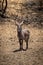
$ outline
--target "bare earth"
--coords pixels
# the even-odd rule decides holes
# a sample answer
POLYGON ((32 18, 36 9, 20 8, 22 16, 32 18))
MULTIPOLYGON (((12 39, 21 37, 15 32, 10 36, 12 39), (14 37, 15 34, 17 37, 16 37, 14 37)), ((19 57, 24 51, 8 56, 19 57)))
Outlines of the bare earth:
MULTIPOLYGON (((35 27, 34 29, 31 25, 25 25, 24 23, 23 28, 27 28, 30 32, 30 38, 28 43, 29 45, 28 46, 28 50, 26 51, 22 51, 12 52, 14 51, 18 49, 19 49, 19 44, 17 36, 16 26, 15 25, 15 21, 12 20, 12 22, 1 22, 0 25, 0 65, 43 65, 43 29, 39 29, 35 27)), ((25 41, 23 45, 24 47, 23 46, 24 50, 26 45, 25 44, 25 41)))
MULTIPOLYGON (((0 18, 0 65, 43 65, 43 28, 33 27, 32 25, 28 24, 29 25, 23 24, 22 28, 23 26, 23 30, 25 28, 29 30, 30 32, 30 36, 28 44, 28 50, 24 51, 20 51, 14 52, 14 51, 19 49, 19 44, 17 34, 17 27, 15 26, 15 22, 16 20, 11 19, 7 18, 9 19, 5 18, 7 19, 0 18)), ((11 9, 9 5, 8 3, 9 9, 9 11, 7 8, 8 13, 7 11, 8 15, 9 15, 11 16, 12 12, 14 16, 15 12, 17 15, 17 11, 14 10, 13 6, 10 6, 12 7, 11 9)), ((23 46, 24 50, 25 49, 26 45, 24 41, 23 46)), ((24 9, 23 12, 24 14, 28 14, 26 10, 25 11, 24 13, 24 9)), ((18 13, 19 16, 22 14, 18 13)), ((15 9, 17 7, 16 5, 15 9)), ((29 9, 29 11, 30 11, 30 10, 29 9)), ((43 17, 43 16, 42 15, 42 17, 43 17)), ((14 17, 13 16, 13 18, 14 18, 14 17)))

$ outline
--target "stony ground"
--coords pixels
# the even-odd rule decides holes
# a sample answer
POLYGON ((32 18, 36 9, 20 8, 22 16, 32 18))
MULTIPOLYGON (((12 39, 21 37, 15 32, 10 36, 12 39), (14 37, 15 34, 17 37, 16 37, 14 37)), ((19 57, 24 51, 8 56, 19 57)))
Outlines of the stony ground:
MULTIPOLYGON (((12 52, 19 49, 19 44, 17 36, 16 26, 15 25, 15 21, 9 22, 4 22, 4 21, 0 23, 0 65, 43 65, 43 29, 38 29, 36 26, 35 28, 30 26, 31 25, 25 25, 24 23, 23 28, 27 28, 30 32, 30 36, 28 44, 30 44, 28 46, 28 50, 26 51, 22 51, 12 52)), ((23 45, 23 46, 25 50, 25 45, 26 47, 25 43, 25 41, 23 45)))
MULTIPOLYGON (((25 51, 17 51, 17 52, 14 52, 14 51, 19 49, 19 42, 18 42, 18 37, 17 37, 17 28, 15 24, 16 21, 18 21, 18 19, 17 19, 15 21, 14 16, 13 16, 15 14, 15 11, 14 8, 11 9, 9 5, 9 10, 7 10, 8 12, 7 13, 8 13, 8 15, 10 15, 10 18, 7 18, 5 19, 0 17, 0 65, 43 65, 43 27, 41 28, 41 27, 37 27, 35 26, 33 27, 33 24, 29 24, 27 25, 27 24, 23 24, 22 28, 23 27, 23 30, 24 28, 28 29, 30 31, 30 38, 29 38, 29 42, 28 42, 28 50, 25 51), (12 15, 13 12, 13 15, 12 15), (10 10, 11 10, 11 11, 10 10), (12 17, 11 17, 12 16, 12 17)), ((26 46, 26 44, 25 44, 25 40, 23 44, 23 48, 25 49, 26 46)), ((26 13, 27 10, 25 10, 24 14, 28 14, 26 13)), ((18 13, 19 16, 21 16, 21 14, 20 13, 18 13)), ((30 11, 30 10, 29 10, 30 11)), ((17 12, 17 11, 16 11, 17 12)), ((17 14, 17 13, 16 13, 17 14)), ((30 16, 30 15, 29 15, 30 16)), ((20 20, 20 19, 19 19, 20 20)), ((36 25, 36 24, 35 24, 36 25)))

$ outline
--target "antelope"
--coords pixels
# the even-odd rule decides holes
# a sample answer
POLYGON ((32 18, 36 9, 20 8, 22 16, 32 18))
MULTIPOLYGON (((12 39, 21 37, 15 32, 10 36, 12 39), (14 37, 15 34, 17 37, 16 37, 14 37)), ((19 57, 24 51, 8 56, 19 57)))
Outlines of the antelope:
POLYGON ((20 46, 20 50, 23 50, 23 39, 26 43, 26 51, 28 48, 28 43, 30 32, 26 29, 22 29, 23 21, 21 23, 15 22, 15 23, 17 27, 17 35, 19 42, 20 46))

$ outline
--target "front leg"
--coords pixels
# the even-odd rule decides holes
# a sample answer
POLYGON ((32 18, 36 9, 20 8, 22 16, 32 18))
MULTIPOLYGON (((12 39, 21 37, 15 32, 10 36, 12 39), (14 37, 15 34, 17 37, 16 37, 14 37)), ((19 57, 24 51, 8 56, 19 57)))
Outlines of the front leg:
POLYGON ((23 40, 21 40, 19 39, 20 46, 20 50, 23 50, 23 40))

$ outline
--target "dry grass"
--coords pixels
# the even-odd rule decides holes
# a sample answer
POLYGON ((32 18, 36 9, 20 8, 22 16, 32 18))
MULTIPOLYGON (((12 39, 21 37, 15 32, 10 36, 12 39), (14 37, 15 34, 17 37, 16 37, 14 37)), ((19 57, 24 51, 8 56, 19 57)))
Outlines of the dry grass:
MULTIPOLYGON (((23 51, 13 52, 14 51, 18 49, 19 49, 19 44, 17 36, 16 26, 15 25, 15 21, 11 22, 1 22, 0 25, 0 65, 43 65, 43 29, 39 29, 36 27, 34 28, 29 25, 25 25, 24 23, 23 28, 27 28, 30 32, 30 36, 29 43, 28 42, 29 46, 27 47, 29 47, 27 51, 23 51), (3 24, 2 25, 2 23, 3 23, 3 24)), ((24 47, 25 49, 25 41, 23 45, 24 47)))
MULTIPOLYGON (((14 16, 13 17, 11 17, 12 15, 16 14, 16 15, 21 16, 21 13, 19 13, 13 8, 13 6, 9 5, 9 3, 8 3, 8 9, 7 9, 7 12, 8 14, 11 18, 9 18, 7 19, 7 18, 6 19, 0 18, 0 65, 43 65, 43 28, 41 28, 39 29, 38 27, 33 27, 33 25, 32 24, 30 25, 29 23, 27 26, 26 24, 23 24, 22 28, 23 27, 23 30, 25 28, 28 29, 30 31, 30 38, 29 38, 29 42, 28 42, 29 45, 28 45, 28 50, 25 51, 12 52, 19 49, 19 42, 18 42, 18 38, 17 38, 17 30, 16 30, 15 22, 16 20, 13 20, 14 19, 14 16), (10 8, 10 6, 12 7, 10 8), (13 18, 11 19, 11 18, 13 18)), ((25 15, 27 15, 27 10, 25 12, 23 16, 25 17, 25 15)), ((25 42, 23 43, 23 48, 25 48, 26 45, 25 45, 25 42)), ((28 16, 32 16, 29 14, 28 16)), ((35 13, 34 11, 33 13, 35 13)), ((14 6, 15 6, 15 5, 14 6)), ((29 10, 30 11, 30 10, 29 10)), ((24 12, 24 11, 23 11, 24 12)))

